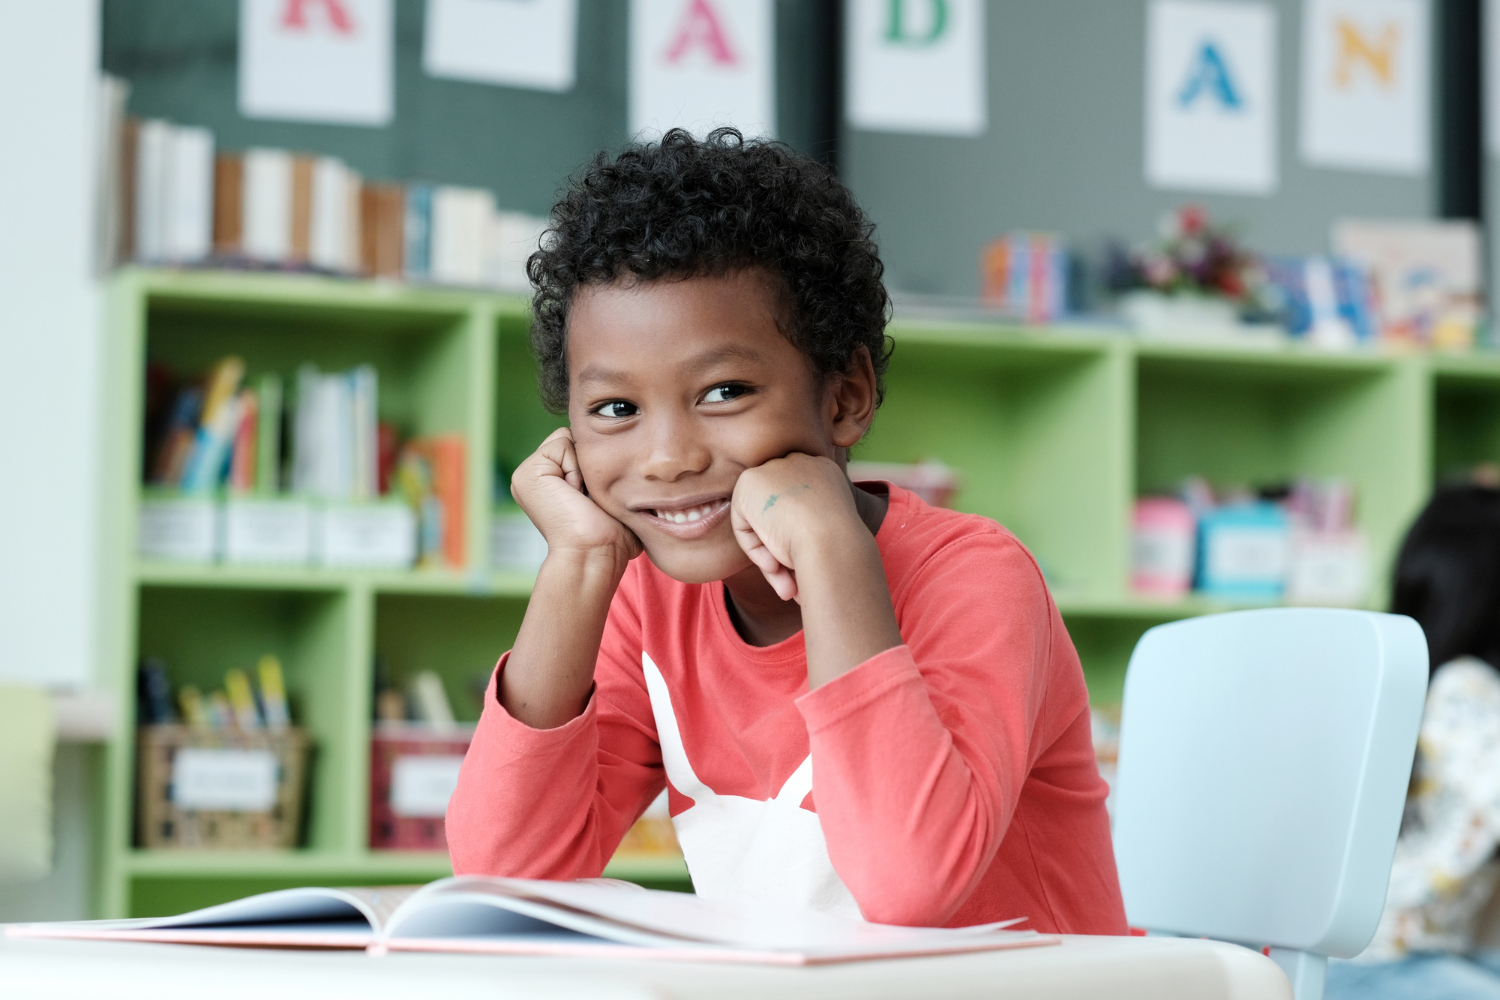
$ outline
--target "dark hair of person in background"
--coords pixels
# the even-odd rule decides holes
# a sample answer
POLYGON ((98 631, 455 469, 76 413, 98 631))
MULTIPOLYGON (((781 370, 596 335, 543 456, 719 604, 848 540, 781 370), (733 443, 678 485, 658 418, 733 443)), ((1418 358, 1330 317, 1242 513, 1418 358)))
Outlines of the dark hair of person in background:
POLYGON ((1461 655, 1475 656, 1500 670, 1500 489, 1485 485, 1468 483, 1441 487, 1407 532, 1396 563, 1390 611, 1412 617, 1421 625, 1428 641, 1430 671, 1461 655))
POLYGON ((885 328, 891 310, 872 226, 853 197, 827 166, 800 155, 782 143, 748 138, 725 126, 700 139, 681 129, 670 129, 658 142, 632 143, 613 156, 601 153, 570 181, 554 208, 540 250, 529 257, 528 274, 534 285, 532 347, 537 359, 541 398, 553 412, 565 412, 568 399, 567 316, 577 288, 622 280, 656 281, 718 275, 742 268, 762 268, 782 295, 783 334, 809 358, 817 374, 825 378, 846 374, 860 346, 868 349, 877 381, 877 406, 891 349, 885 328))

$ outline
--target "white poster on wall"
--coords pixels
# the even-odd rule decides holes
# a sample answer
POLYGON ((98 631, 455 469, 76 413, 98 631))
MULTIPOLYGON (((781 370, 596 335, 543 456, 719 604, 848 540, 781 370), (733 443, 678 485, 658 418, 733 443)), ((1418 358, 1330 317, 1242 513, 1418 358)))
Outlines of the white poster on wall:
POLYGON ((1268 3, 1233 0, 1152 0, 1148 13, 1146 48, 1145 167, 1146 182, 1157 188, 1256 194, 1273 193, 1278 183, 1276 128, 1275 47, 1276 13, 1268 3))
POLYGON ((244 117, 376 126, 388 125, 393 115, 393 0, 240 0, 238 107, 244 117))
POLYGON ((848 0, 846 11, 846 82, 848 123, 854 128, 879 131, 968 136, 983 134, 987 126, 987 89, 984 0, 848 0))
POLYGON ((1485 0, 1482 11, 1483 49, 1481 59, 1483 77, 1483 94, 1485 145, 1490 156, 1500 158, 1500 0, 1485 0))
POLYGON ((423 56, 424 71, 432 76, 560 92, 570 90, 575 83, 577 0, 427 0, 423 56))
POLYGON ((1302 43, 1300 144, 1303 160, 1317 166, 1411 175, 1425 173, 1429 164, 1430 14, 1428 0, 1305 0, 1302 43))
POLYGON ((774 38, 774 0, 630 0, 629 126, 633 134, 652 136, 679 125, 701 135, 720 125, 735 125, 748 136, 775 136, 774 38))

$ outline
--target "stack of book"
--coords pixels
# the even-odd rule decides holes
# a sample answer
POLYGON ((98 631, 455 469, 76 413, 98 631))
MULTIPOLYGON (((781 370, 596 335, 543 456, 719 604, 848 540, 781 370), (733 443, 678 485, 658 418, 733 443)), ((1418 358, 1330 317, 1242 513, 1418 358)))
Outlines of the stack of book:
POLYGON ((153 369, 148 387, 147 495, 141 509, 139 552, 147 558, 180 561, 403 568, 414 564, 460 566, 464 563, 465 523, 463 508, 465 441, 455 434, 418 437, 402 443, 396 426, 378 419, 378 373, 366 364, 343 372, 325 373, 310 363, 299 367, 286 401, 282 376, 264 372, 247 385, 245 361, 232 355, 219 360, 202 378, 180 384, 164 368, 153 369))
POLYGON ((498 210, 491 191, 415 181, 411 184, 371 182, 338 158, 270 148, 218 152, 211 130, 157 119, 142 120, 123 115, 123 94, 117 89, 105 93, 106 145, 102 169, 113 173, 101 186, 101 262, 105 266, 121 261, 297 270, 519 292, 529 291, 524 262, 537 248, 547 220, 522 213, 498 210))

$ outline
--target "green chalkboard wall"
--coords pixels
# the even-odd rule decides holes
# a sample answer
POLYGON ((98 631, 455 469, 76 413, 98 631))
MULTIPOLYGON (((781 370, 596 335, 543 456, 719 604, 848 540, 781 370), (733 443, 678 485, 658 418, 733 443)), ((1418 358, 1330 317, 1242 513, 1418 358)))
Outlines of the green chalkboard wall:
MULTIPOLYGON (((396 0, 395 119, 389 127, 373 128, 249 120, 237 113, 237 1, 233 0, 104 0, 101 62, 105 70, 131 82, 130 113, 210 127, 225 150, 264 145, 338 155, 370 178, 420 179, 490 188, 503 208, 545 213, 562 179, 602 148, 613 148, 628 140, 626 112, 628 4, 623 0, 580 0, 576 87, 560 94, 427 77, 421 66, 424 11, 423 0, 396 0)), ((828 155, 834 130, 831 59, 837 51, 834 0, 777 0, 777 113, 781 137, 803 152, 828 155)))

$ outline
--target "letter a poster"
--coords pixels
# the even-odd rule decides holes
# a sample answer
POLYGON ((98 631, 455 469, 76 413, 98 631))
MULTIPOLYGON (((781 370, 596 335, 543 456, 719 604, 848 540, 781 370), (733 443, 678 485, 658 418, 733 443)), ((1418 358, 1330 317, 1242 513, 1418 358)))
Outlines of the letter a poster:
POLYGON ((242 115, 253 118, 377 126, 389 124, 393 114, 393 0, 240 0, 238 107, 242 115))
POLYGON ((1145 172, 1147 183, 1158 188, 1247 194, 1270 194, 1278 184, 1276 125, 1275 48, 1276 14, 1268 3, 1233 0, 1153 0, 1148 10, 1146 47, 1145 172))
POLYGON ((1307 163, 1318 166, 1410 175, 1425 173, 1429 160, 1429 6, 1426 0, 1305 0, 1302 63, 1301 156, 1307 163))
POLYGON ((774 41, 774 0, 632 0, 630 7, 629 127, 634 135, 654 136, 679 125, 700 136, 721 125, 734 125, 748 136, 775 136, 774 41))

